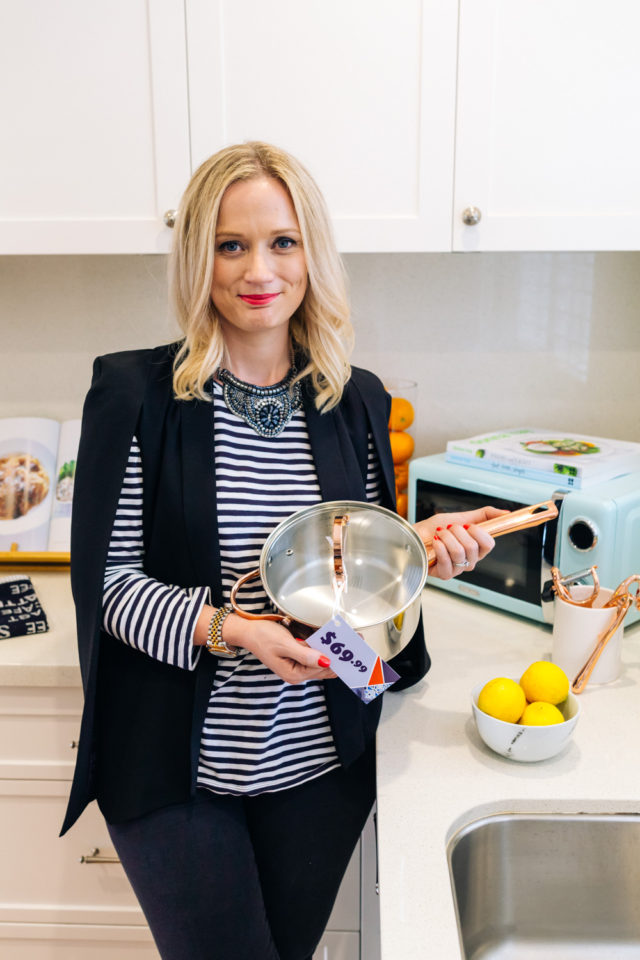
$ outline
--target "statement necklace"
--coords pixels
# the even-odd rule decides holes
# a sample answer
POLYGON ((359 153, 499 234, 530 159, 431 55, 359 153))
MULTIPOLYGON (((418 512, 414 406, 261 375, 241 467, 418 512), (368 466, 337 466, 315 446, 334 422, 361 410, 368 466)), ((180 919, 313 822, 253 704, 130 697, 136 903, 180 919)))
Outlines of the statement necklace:
POLYGON ((217 378, 222 382, 224 400, 228 409, 240 417, 262 437, 274 437, 280 434, 293 415, 302 405, 302 396, 300 380, 291 386, 292 382, 298 373, 294 363, 285 378, 273 386, 256 386, 238 379, 227 369, 220 368, 217 373, 217 378))

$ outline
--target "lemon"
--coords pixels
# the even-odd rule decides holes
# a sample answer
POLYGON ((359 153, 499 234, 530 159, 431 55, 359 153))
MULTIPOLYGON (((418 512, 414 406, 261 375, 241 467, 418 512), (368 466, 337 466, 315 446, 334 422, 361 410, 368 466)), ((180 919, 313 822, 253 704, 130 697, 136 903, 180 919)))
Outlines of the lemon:
POLYGON ((564 722, 564 717, 558 708, 552 704, 547 702, 536 701, 528 704, 525 709, 519 722, 524 725, 539 726, 545 726, 564 722))
POLYGON ((565 700, 569 691, 569 681, 567 676, 558 665, 545 661, 537 661, 529 666, 520 679, 520 684, 529 702, 541 701, 555 705, 565 700))
POLYGON ((485 684, 478 697, 478 706, 480 710, 489 715, 500 720, 513 723, 517 722, 526 707, 526 700, 524 692, 520 685, 514 680, 509 678, 497 677, 485 684))

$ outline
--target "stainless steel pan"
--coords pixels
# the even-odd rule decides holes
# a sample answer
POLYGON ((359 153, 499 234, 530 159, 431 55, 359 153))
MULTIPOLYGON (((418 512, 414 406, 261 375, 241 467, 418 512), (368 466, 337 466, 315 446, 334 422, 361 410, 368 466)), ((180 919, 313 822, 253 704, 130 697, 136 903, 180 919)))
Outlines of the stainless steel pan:
MULTIPOLYGON (((307 637, 338 612, 384 660, 389 660, 403 649, 415 632, 421 611, 421 594, 429 569, 436 562, 432 542, 423 543, 413 526, 393 512, 379 506, 356 501, 333 501, 314 505, 298 511, 277 526, 263 545, 259 567, 240 578, 232 588, 230 602, 235 612, 246 619, 264 619, 282 622, 297 637, 307 637), (242 585, 259 576, 274 608, 274 613, 253 614, 240 608, 237 596, 242 585)), ((557 509, 551 500, 478 524, 494 536, 541 524, 557 516, 557 509)))

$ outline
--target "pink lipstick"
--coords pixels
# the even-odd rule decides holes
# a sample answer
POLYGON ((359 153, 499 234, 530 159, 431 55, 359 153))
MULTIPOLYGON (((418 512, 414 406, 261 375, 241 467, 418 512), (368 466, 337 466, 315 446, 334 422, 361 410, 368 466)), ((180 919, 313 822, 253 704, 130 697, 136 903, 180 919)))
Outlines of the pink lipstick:
POLYGON ((250 305, 259 306, 267 305, 277 298, 278 293, 266 293, 268 294, 239 295, 241 300, 242 300, 250 305))

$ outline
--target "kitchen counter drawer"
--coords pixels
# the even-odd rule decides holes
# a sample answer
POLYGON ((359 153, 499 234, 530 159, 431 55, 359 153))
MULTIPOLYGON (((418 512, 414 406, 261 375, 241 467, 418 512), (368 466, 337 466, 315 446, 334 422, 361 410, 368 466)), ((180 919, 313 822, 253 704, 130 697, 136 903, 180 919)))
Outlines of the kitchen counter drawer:
POLYGON ((64 838, 58 836, 67 801, 68 783, 53 781, 13 780, 0 783, 0 848, 3 854, 3 868, 0 874, 0 921, 29 923, 108 924, 145 925, 144 918, 120 863, 80 863, 80 858, 98 848, 101 855, 115 856, 104 821, 94 802, 64 838))
MULTIPOLYGON (((114 955, 120 960, 160 960, 160 956, 154 944, 148 929, 122 926, 77 925, 71 927, 53 924, 24 924, 0 923, 0 960, 113 960, 114 955)), ((358 933, 326 933, 314 954, 313 960, 360 960, 358 933)))
POLYGON ((0 960, 112 960, 116 957, 120 960, 161 960, 148 928, 127 926, 79 925, 7 923, 0 922, 0 960))
POLYGON ((82 708, 82 690, 76 687, 30 687, 8 686, 2 687, 0 699, 0 778, 68 780, 72 779, 75 760, 75 751, 73 746, 78 740, 82 708))

